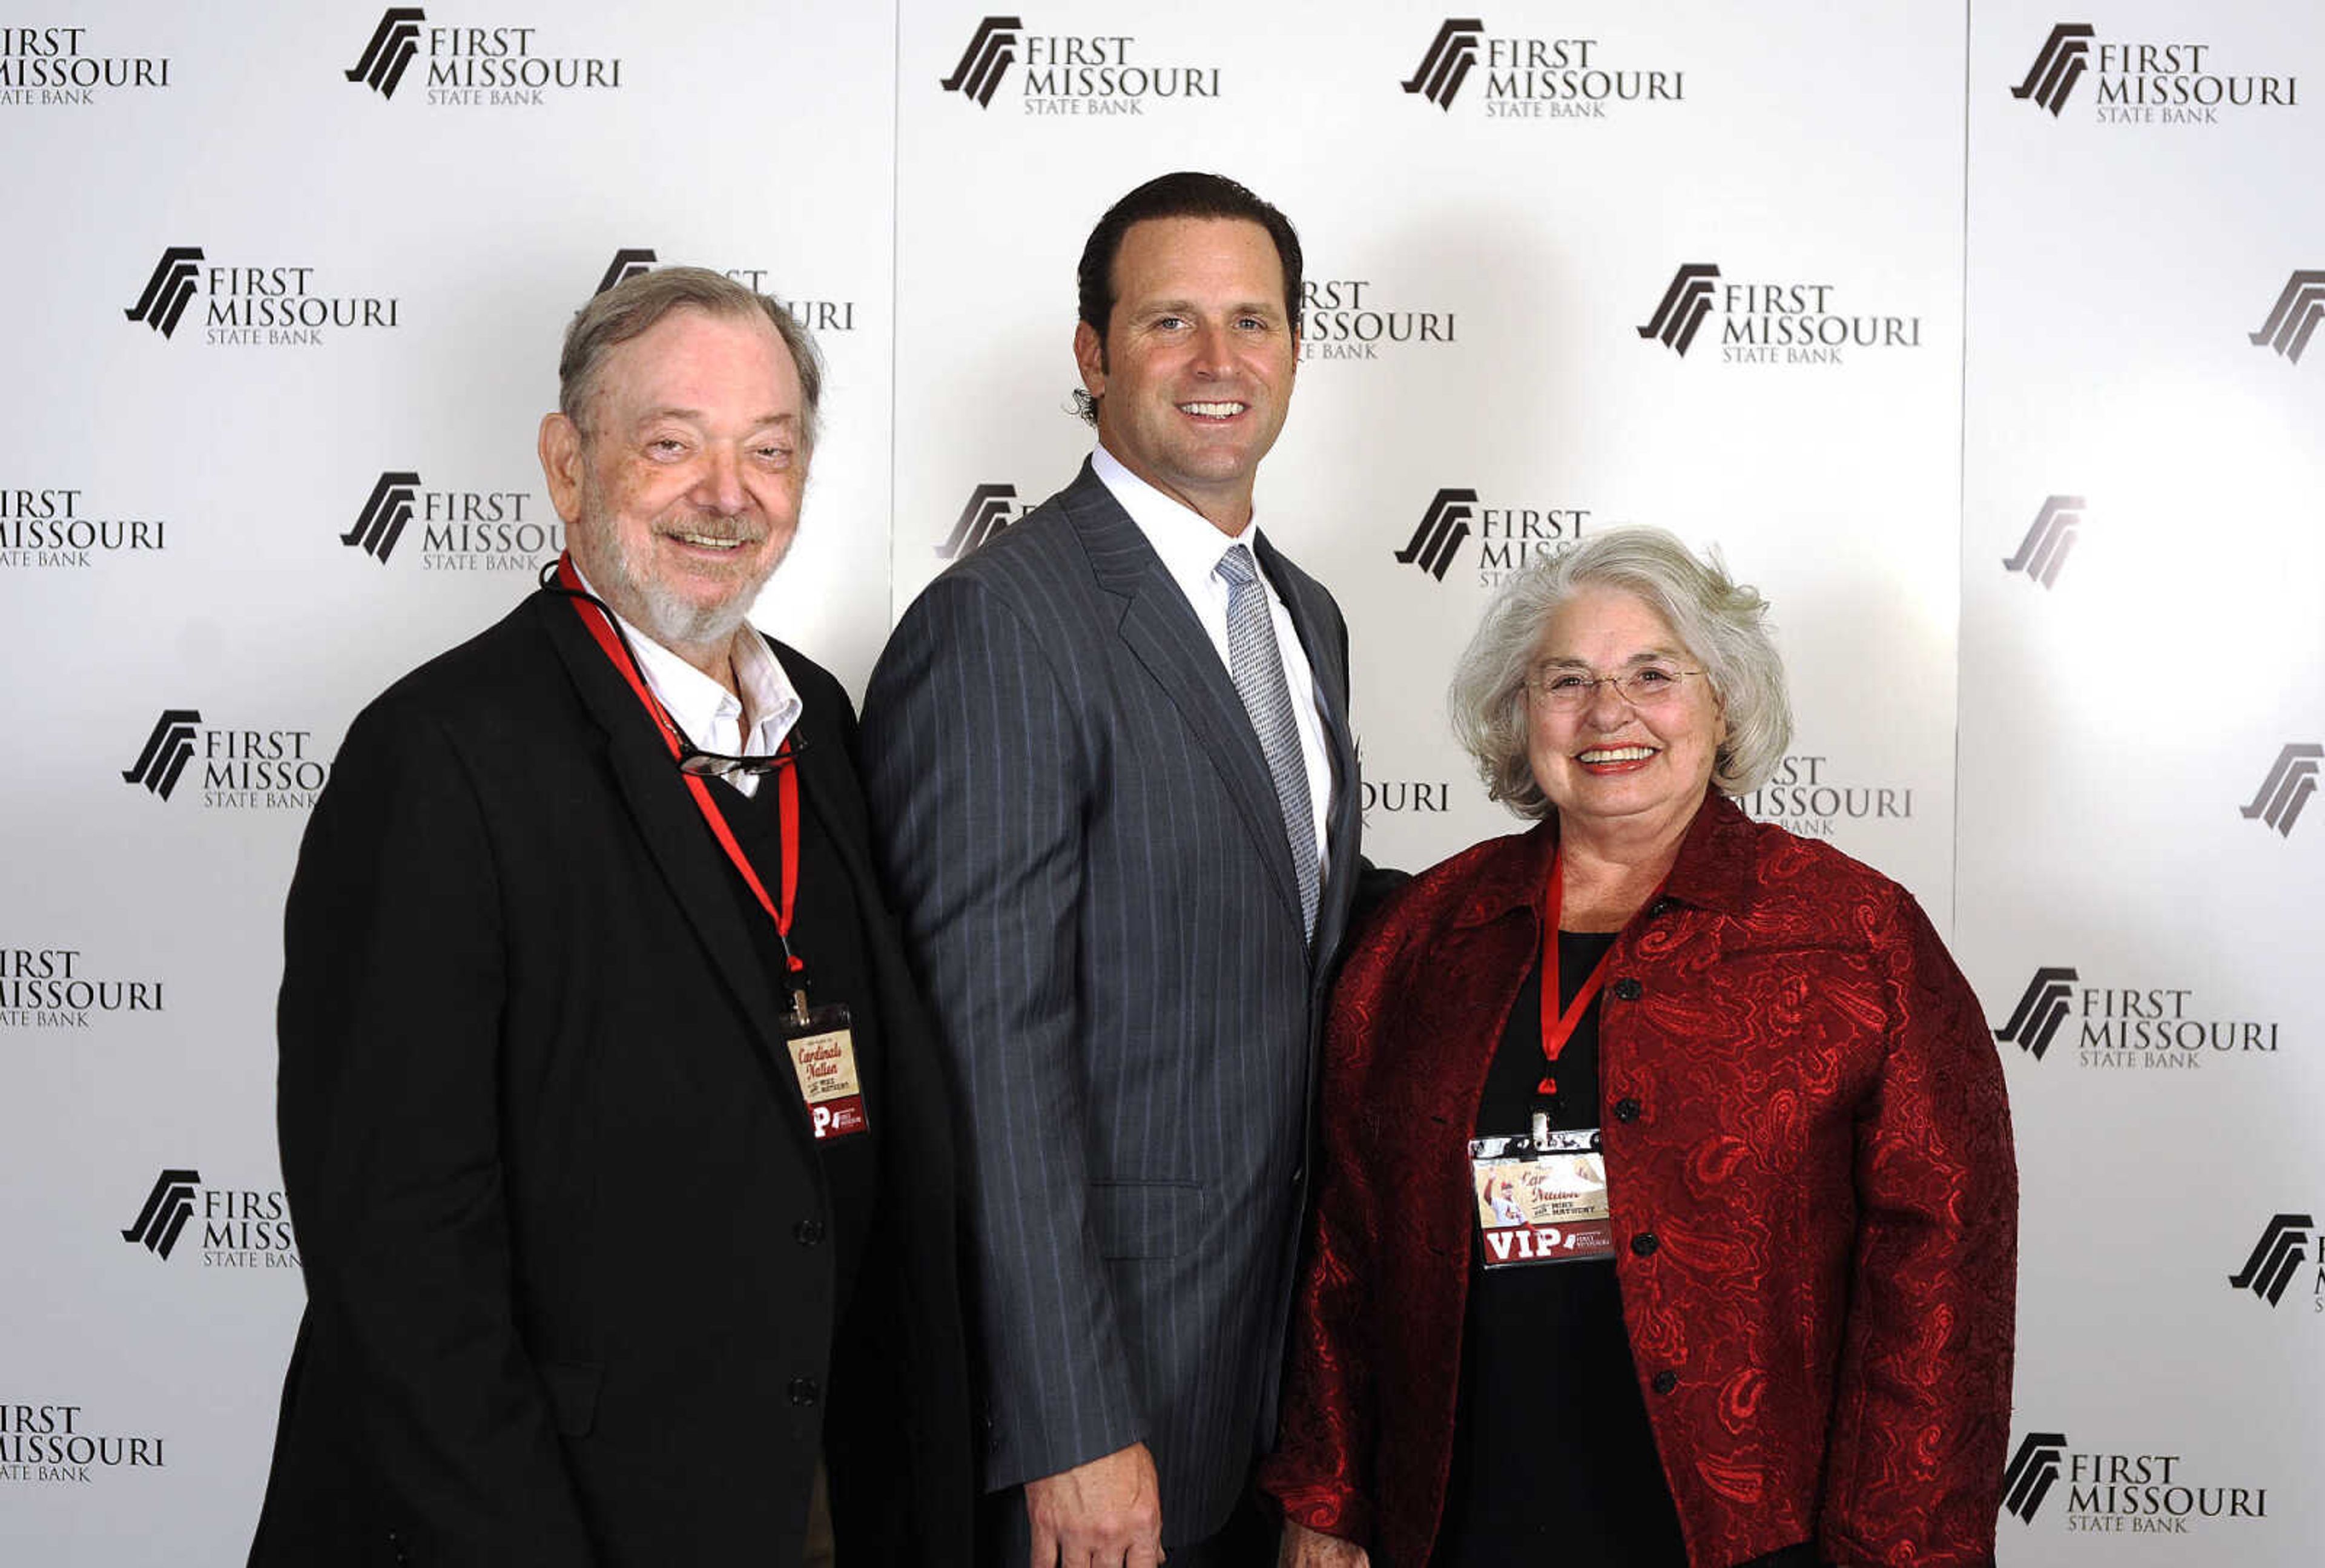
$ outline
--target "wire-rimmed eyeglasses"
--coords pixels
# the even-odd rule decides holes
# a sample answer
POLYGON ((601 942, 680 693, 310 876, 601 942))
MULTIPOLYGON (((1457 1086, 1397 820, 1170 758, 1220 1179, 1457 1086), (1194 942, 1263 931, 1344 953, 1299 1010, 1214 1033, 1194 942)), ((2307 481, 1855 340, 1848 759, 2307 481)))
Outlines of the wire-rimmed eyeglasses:
POLYGON ((1650 662, 1616 674, 1595 675, 1583 669, 1570 666, 1545 665, 1530 672, 1523 682, 1534 706, 1552 712, 1579 711, 1594 701, 1600 685, 1612 685, 1619 696, 1635 708, 1652 708, 1670 700, 1682 689, 1685 679, 1702 675, 1704 672, 1650 662))

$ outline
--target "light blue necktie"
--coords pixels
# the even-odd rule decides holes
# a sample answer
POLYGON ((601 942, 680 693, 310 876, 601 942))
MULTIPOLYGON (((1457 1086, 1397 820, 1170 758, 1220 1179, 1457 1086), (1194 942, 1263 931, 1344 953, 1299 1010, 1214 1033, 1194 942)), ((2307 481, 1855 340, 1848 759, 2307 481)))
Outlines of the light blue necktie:
POLYGON ((1304 934, 1312 938, 1320 892, 1320 864, 1307 773, 1269 602, 1249 548, 1238 543, 1224 553, 1215 571, 1228 586, 1227 622, 1230 675, 1258 738, 1274 781, 1287 835, 1301 897, 1304 934))

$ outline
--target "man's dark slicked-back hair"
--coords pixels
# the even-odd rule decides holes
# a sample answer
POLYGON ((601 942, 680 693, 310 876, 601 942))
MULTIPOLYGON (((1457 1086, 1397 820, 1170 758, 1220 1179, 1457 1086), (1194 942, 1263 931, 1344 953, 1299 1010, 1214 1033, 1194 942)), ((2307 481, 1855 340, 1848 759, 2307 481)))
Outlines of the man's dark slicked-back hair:
POLYGON ((1283 271, 1286 319, 1296 331, 1302 292, 1302 254, 1295 229, 1284 214, 1238 182, 1218 174, 1180 171, 1157 177, 1133 190, 1110 208, 1089 234, 1078 270, 1079 319, 1105 339, 1115 297, 1113 268, 1129 227, 1141 221, 1172 218, 1216 218, 1249 220, 1264 227, 1274 242, 1283 271))

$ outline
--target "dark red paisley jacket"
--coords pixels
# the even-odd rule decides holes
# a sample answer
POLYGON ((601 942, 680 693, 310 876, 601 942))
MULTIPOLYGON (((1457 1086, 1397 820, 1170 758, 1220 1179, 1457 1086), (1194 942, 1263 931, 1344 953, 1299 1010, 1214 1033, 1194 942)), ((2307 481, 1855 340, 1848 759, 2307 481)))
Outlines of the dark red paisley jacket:
MULTIPOLYGON (((1696 815, 1663 895, 1616 943, 1600 1017, 1602 1124, 1625 1322, 1655 1438, 1694 1568, 1720 1568, 1807 1538, 1843 1568, 1962 1568, 1991 1563, 2012 1383, 2017 1186, 2003 1075, 1978 1003, 1907 892, 1830 848, 1751 821, 1715 794, 1696 815)), ((1377 1568, 1418 1568, 1434 1540, 1449 1469, 1475 1210, 1465 1152, 1487 1070, 1517 988, 1541 951, 1541 900, 1556 840, 1549 826, 1471 848, 1400 889, 1355 951, 1338 981, 1325 1053, 1318 1197, 1289 1359, 1280 1447, 1260 1480, 1292 1520, 1368 1545, 1377 1568)))

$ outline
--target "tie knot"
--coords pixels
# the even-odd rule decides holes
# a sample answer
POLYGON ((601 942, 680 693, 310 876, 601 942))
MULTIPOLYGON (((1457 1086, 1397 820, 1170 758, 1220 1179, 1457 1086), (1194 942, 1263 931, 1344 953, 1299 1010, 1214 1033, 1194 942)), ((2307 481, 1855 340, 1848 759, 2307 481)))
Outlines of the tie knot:
POLYGON ((1255 582, 1257 577, 1255 561, 1247 546, 1239 543, 1232 546, 1223 554, 1215 571, 1232 588, 1246 587, 1255 582))

